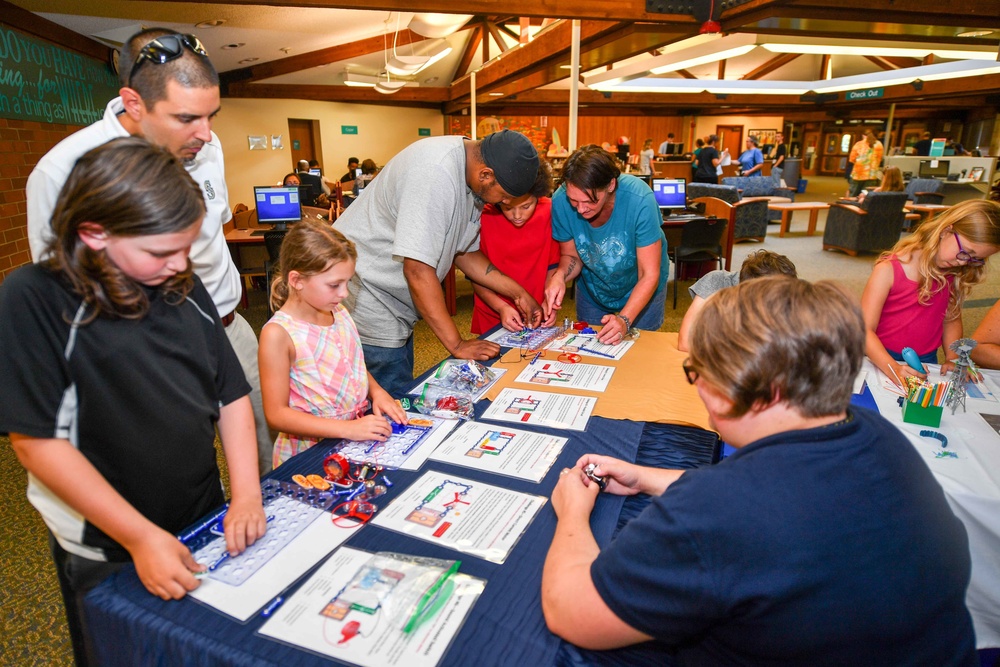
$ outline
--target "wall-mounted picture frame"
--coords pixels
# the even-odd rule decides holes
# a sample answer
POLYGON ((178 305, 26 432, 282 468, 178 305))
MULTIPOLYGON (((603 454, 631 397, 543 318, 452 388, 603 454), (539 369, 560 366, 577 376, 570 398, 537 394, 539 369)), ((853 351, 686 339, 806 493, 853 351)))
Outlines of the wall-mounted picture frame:
POLYGON ((268 137, 265 135, 248 135, 249 150, 267 150, 268 146, 268 137))
POLYGON ((758 146, 768 145, 772 145, 775 143, 776 129, 750 129, 748 132, 748 137, 752 136, 758 139, 758 146))
POLYGON ((283 138, 281 134, 277 135, 271 135, 271 150, 283 150, 284 147, 283 142, 283 138))
POLYGON ((985 169, 981 166, 976 166, 978 167, 973 167, 969 173, 969 178, 973 181, 980 181, 984 174, 985 169))

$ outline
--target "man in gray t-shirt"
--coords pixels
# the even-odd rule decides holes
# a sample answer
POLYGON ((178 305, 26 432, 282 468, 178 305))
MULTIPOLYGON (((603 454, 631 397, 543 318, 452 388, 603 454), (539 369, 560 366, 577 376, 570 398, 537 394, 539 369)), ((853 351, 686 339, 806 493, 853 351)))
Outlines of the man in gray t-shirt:
POLYGON ((479 250, 479 223, 483 204, 507 202, 528 192, 539 169, 537 152, 525 136, 505 129, 476 143, 457 136, 436 137, 415 142, 394 157, 336 223, 336 227, 357 245, 358 259, 347 305, 357 325, 369 373, 393 396, 404 395, 413 385, 413 326, 422 316, 450 354, 456 358, 486 360, 499 354, 499 345, 481 340, 464 340, 447 311, 441 284, 454 264, 470 279, 512 299, 529 323, 536 326, 542 318, 542 308, 524 289, 494 267, 479 250))

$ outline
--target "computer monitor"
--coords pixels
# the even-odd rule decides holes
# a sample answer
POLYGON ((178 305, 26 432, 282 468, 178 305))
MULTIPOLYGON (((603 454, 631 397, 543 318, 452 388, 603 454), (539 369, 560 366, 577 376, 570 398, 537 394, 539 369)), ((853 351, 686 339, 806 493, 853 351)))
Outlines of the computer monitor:
POLYGON ((945 178, 949 175, 950 164, 950 160, 919 160, 918 176, 921 178, 945 178))
POLYGON ((298 222, 302 217, 300 191, 300 186, 254 186, 254 199, 256 206, 258 224, 274 224, 278 229, 283 228, 289 223, 298 222))
POLYGON ((682 178, 667 179, 661 178, 654 178, 652 181, 652 189, 658 205, 661 211, 667 213, 677 210, 683 210, 687 208, 686 195, 686 180, 682 178))
POLYGON ((317 168, 310 168, 309 171, 310 174, 321 177, 322 175, 321 169, 317 168))

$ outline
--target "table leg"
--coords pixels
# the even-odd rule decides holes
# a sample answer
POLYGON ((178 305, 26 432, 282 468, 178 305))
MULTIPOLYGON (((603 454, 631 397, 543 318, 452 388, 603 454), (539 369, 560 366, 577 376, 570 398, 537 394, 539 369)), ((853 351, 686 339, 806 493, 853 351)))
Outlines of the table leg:
POLYGON ((815 233, 818 220, 818 216, 819 208, 810 209, 810 215, 808 224, 807 235, 810 236, 814 235, 815 233))
POLYGON ((782 214, 779 232, 779 237, 784 237, 788 231, 793 211, 794 210, 788 209, 782 211, 782 214))

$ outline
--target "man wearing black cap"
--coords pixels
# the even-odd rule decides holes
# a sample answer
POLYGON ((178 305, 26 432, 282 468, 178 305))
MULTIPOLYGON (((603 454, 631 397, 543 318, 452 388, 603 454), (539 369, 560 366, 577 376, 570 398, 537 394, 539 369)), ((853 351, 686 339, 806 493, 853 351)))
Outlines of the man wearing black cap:
POLYGON ((536 326, 542 319, 542 308, 524 289, 494 267, 479 250, 479 221, 483 204, 507 202, 526 193, 531 188, 538 170, 538 154, 526 136, 504 129, 476 143, 454 135, 416 141, 392 159, 366 189, 366 195, 358 199, 337 222, 337 228, 357 245, 358 257, 347 303, 359 331, 368 370, 391 395, 401 396, 413 387, 413 325, 422 316, 451 355, 457 358, 483 360, 497 356, 500 346, 487 341, 463 339, 447 310, 441 283, 454 263, 468 278, 512 299, 526 320, 536 326))

